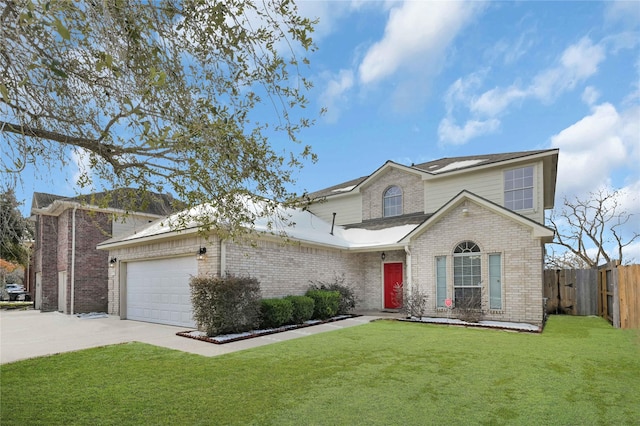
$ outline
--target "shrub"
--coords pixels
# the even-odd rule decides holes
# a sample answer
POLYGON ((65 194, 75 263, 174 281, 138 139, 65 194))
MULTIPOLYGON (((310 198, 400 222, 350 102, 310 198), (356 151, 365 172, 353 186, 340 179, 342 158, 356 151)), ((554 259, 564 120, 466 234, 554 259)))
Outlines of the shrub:
POLYGON ((307 291, 306 295, 314 300, 314 310, 312 319, 326 319, 335 316, 338 310, 340 299, 340 293, 337 291, 311 289, 307 291))
POLYGON ((292 319, 293 307, 293 303, 287 299, 271 298, 273 299, 262 299, 261 304, 261 316, 262 314, 261 328, 277 328, 290 323, 292 319))
POLYGON ((320 290, 338 291, 340 294, 339 306, 338 307, 337 314, 341 315, 348 314, 356 305, 356 297, 352 288, 345 284, 345 279, 344 274, 339 276, 335 275, 333 282, 329 283, 321 281, 311 281, 311 289, 320 290))
POLYGON ((455 306, 453 310, 454 315, 460 320, 471 323, 478 323, 483 317, 483 312, 481 308, 481 296, 479 292, 474 292, 466 297, 456 297, 455 306))
POLYGON ((292 322, 295 324, 301 324, 309 320, 313 317, 315 303, 313 299, 309 297, 305 296, 288 296, 285 298, 291 301, 293 306, 292 317, 292 322))
POLYGON ((394 298, 401 307, 401 311, 406 314, 409 318, 414 317, 421 318, 425 315, 427 308, 427 295, 418 284, 412 284, 410 287, 409 292, 403 292, 403 285, 396 285, 394 288, 394 298))
POLYGON ((254 278, 228 275, 224 277, 203 276, 192 277, 190 281, 192 306, 194 319, 201 329, 209 336, 242 332, 257 328, 260 322, 260 315, 261 299, 259 281, 254 278))

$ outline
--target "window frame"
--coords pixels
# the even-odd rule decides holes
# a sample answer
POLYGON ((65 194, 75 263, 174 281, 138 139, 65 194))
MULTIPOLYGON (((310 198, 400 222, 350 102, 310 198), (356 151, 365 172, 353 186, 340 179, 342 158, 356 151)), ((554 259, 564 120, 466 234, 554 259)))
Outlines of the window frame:
POLYGON ((488 291, 489 295, 489 310, 502 310, 504 306, 502 282, 503 280, 503 274, 502 253, 490 253, 488 256, 488 265, 489 287, 488 291), (497 264, 492 263, 492 259, 497 258, 497 264), (496 275, 495 267, 499 268, 496 275), (496 290, 499 293, 497 297, 495 294, 496 290), (497 277, 497 282, 493 281, 497 277), (497 301, 499 305, 493 303, 497 301))
POLYGON ((478 293, 478 302, 475 308, 482 309, 482 252, 478 244, 470 240, 465 240, 454 247, 453 256, 453 274, 454 302, 457 307, 461 299, 465 299, 468 297, 475 297, 475 293, 478 293), (463 294, 462 298, 458 294, 463 294), (466 294, 471 294, 471 296, 466 296, 466 294), (465 271, 471 273, 464 273, 465 271))
POLYGON ((401 188, 396 185, 392 185, 385 190, 383 194, 383 218, 401 216, 403 213, 403 193, 401 188), (393 190, 397 190, 397 193, 389 195, 389 192, 393 190))
POLYGON ((436 308, 446 308, 445 302, 447 298, 447 255, 442 255, 440 256, 435 256, 435 262, 436 296, 436 308), (439 264, 439 260, 443 262, 443 265, 439 264))
POLYGON ((504 207, 514 211, 530 211, 535 209, 536 168, 534 164, 506 170, 503 173, 503 195, 504 207), (530 168, 531 172, 530 177, 527 172, 530 168), (527 205, 530 200, 531 206, 527 205))

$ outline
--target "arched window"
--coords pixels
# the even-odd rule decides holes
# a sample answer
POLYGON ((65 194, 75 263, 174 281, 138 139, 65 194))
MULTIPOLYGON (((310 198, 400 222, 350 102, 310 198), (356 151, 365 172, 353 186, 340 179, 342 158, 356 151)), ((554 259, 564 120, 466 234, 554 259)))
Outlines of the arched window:
POLYGON ((402 215, 402 193, 401 189, 397 186, 391 186, 384 192, 383 201, 383 217, 390 217, 402 215))
POLYGON ((477 309, 481 309, 481 262, 480 249, 476 243, 472 241, 464 241, 456 246, 453 253, 454 267, 454 294, 456 307, 477 309))

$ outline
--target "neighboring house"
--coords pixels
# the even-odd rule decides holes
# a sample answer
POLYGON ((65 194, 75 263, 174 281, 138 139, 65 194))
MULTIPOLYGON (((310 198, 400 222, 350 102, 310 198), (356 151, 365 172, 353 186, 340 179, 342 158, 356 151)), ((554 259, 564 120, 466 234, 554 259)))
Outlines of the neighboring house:
POLYGON ((314 202, 305 209, 283 210, 295 225, 282 230, 288 235, 288 242, 270 232, 267 217, 255 222, 256 235, 252 245, 222 240, 213 235, 206 239, 198 235, 196 228, 174 231, 167 224, 170 220, 159 221, 134 235, 110 240, 98 245, 119 261, 110 278, 109 312, 122 318, 193 327, 188 278, 202 273, 250 275, 260 280, 263 297, 278 297, 306 292, 311 281, 330 281, 341 275, 352 286, 358 298, 358 310, 399 309, 393 290, 400 285, 407 291, 417 285, 427 296, 427 316, 451 317, 456 314, 447 307, 471 303, 483 312, 483 319, 541 325, 543 321, 543 270, 544 244, 552 241, 554 234, 544 223, 544 211, 554 207, 558 150, 535 151, 442 159, 421 164, 406 166, 389 161, 370 175, 310 194, 314 202))
POLYGON ((97 244, 115 236, 128 235, 156 220, 173 212, 171 196, 148 193, 141 194, 129 188, 114 191, 84 195, 72 198, 42 193, 34 193, 32 201, 31 218, 35 223, 35 237, 31 267, 35 277, 35 290, 33 295, 36 309, 47 311, 57 310, 66 313, 106 312, 108 308, 108 278, 109 264, 108 253, 96 249, 97 244), (140 200, 142 207, 139 212, 125 212, 125 199, 133 196, 140 200))

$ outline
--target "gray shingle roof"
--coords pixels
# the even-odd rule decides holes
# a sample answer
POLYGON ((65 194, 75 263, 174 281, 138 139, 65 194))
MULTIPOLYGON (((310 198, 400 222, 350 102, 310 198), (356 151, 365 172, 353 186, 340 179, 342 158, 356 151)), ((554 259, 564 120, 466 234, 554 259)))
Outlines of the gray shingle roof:
POLYGON ((169 194, 160 194, 147 191, 141 191, 131 188, 121 188, 113 190, 82 195, 74 197, 67 197, 45 193, 34 192, 32 202, 32 209, 41 209, 47 207, 57 200, 71 202, 75 202, 84 205, 96 206, 102 208, 109 208, 133 212, 146 213, 159 216, 166 216, 184 208, 184 204, 176 200, 169 194))
POLYGON ((357 228, 371 230, 377 230, 406 225, 416 225, 420 224, 430 217, 433 214, 413 213, 399 216, 384 218, 365 220, 360 223, 358 223, 343 225, 346 229, 357 228))
MULTIPOLYGON (((463 170, 526 157, 552 151, 554 150, 537 150, 533 151, 527 151, 507 153, 477 155, 457 157, 443 158, 418 164, 413 164, 407 167, 431 174, 436 175, 453 171, 463 170)), ((308 195, 311 200, 348 192, 345 188, 354 187, 365 181, 371 175, 369 175, 338 184, 330 187, 313 192, 308 195)))

